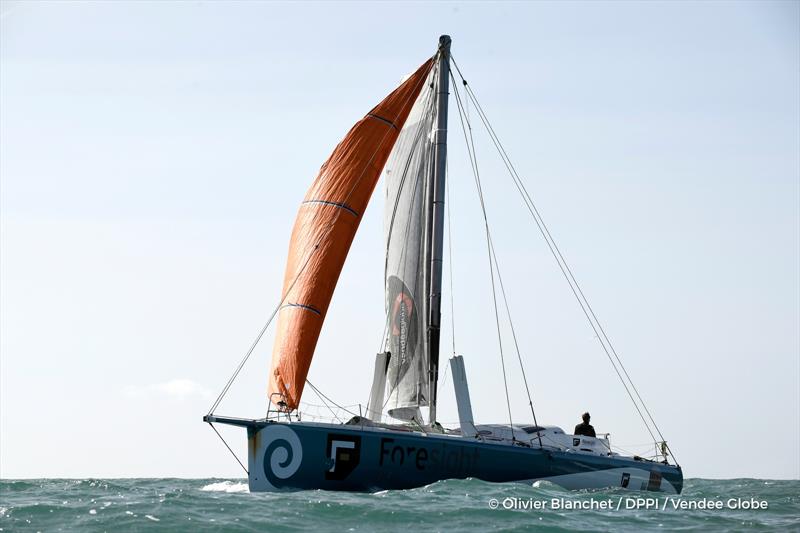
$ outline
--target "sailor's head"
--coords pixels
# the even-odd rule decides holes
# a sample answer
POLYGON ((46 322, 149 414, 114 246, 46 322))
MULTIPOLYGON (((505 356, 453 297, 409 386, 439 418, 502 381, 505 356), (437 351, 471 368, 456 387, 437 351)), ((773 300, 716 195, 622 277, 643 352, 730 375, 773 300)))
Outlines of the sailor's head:
POLYGON ((587 412, 586 412, 582 414, 582 419, 584 423, 589 423, 590 419, 590 414, 587 412))

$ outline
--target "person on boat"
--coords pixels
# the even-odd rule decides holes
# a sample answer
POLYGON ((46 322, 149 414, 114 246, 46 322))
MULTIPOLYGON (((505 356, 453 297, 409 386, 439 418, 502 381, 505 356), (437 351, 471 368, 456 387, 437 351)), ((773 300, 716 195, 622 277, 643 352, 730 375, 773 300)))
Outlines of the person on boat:
POLYGON ((575 427, 574 435, 578 435, 592 437, 596 437, 595 431, 592 425, 589 424, 590 418, 590 414, 586 411, 582 416, 583 422, 575 427))

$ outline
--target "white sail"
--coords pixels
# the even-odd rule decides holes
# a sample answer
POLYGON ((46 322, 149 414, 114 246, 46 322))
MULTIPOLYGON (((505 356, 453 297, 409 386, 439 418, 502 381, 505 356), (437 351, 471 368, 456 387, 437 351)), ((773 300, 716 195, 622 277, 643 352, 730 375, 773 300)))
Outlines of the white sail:
POLYGON ((428 320, 426 285, 427 271, 425 256, 426 213, 428 208, 426 197, 426 187, 433 161, 432 138, 435 116, 435 103, 431 86, 435 74, 431 73, 410 114, 385 167, 385 227, 386 249, 385 284, 386 306, 386 349, 391 353, 386 378, 387 397, 384 404, 389 415, 396 419, 421 421, 420 407, 428 405, 429 385, 428 368, 429 360, 426 343, 428 320))

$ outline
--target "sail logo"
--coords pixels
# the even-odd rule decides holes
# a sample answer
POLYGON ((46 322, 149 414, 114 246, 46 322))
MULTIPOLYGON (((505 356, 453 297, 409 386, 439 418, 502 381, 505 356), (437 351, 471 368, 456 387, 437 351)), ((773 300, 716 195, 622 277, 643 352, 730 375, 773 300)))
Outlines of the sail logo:
POLYGON ((262 430, 262 446, 265 451, 263 455, 263 470, 269 483, 274 487, 282 486, 282 481, 288 479, 297 472, 300 467, 303 455, 301 442, 298 436, 291 428, 281 424, 274 424, 262 430))
POLYGON ((390 276, 388 282, 389 301, 391 302, 390 311, 390 341, 393 354, 399 354, 400 369, 401 375, 408 371, 410 360, 417 347, 418 325, 418 312, 413 298, 413 294, 405 284, 397 276, 390 276))
POLYGON ((329 434, 327 439, 326 454, 328 458, 327 464, 329 467, 325 474, 325 480, 343 480, 357 467, 360 461, 361 441, 361 437, 341 434, 329 434))
MULTIPOLYGON (((415 303, 414 294, 399 277, 392 275, 387 280, 388 344, 388 348, 392 355, 387 372, 387 382, 390 388, 390 413, 395 409, 407 407, 415 407, 419 404, 424 405, 424 392, 420 391, 419 387, 423 380, 421 354, 422 356, 421 317, 420 312, 415 303)), ((411 417, 399 416, 405 420, 411 417)))

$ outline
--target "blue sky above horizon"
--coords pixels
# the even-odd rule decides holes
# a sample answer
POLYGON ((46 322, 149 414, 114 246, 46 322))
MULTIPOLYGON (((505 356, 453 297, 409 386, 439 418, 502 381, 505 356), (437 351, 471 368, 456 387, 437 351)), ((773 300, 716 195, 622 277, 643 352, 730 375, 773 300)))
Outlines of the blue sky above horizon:
MULTIPOLYGON (((453 36, 453 55, 477 94, 688 477, 800 478, 800 8, 798 2, 635 2, 506 3, 12 2, 0 1, 0 477, 237 477, 241 472, 201 418, 279 298, 288 239, 298 204, 319 167, 350 126, 434 51, 440 33, 453 36), (769 453, 753 454, 753 434, 769 438, 769 453)), ((571 428, 588 408, 598 431, 611 432, 612 443, 636 447, 649 440, 484 134, 478 131, 477 147, 492 226, 540 422, 571 428)), ((309 379, 342 405, 365 404, 383 326, 382 207, 378 193, 369 206, 336 290, 309 379)), ((456 347, 465 357, 476 417, 479 422, 505 422, 505 409, 477 202, 454 110, 450 120, 450 167, 456 347)), ((263 417, 271 331, 220 408, 223 414, 263 417)), ((525 393, 515 369, 510 376, 515 420, 527 421, 525 393)), ((457 420, 449 378, 442 386, 442 420, 457 420)), ((232 429, 229 441, 244 455, 245 434, 232 429)), ((450 349, 450 316, 445 316, 444 348, 450 349)))

